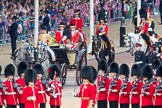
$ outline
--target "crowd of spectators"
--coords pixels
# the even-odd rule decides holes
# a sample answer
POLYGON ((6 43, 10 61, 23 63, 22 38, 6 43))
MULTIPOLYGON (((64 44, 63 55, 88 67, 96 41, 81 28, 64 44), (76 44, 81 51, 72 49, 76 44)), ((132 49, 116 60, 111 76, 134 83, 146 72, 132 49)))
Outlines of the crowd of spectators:
MULTIPOLYGON (((68 25, 70 20, 73 16, 74 11, 78 9, 80 10, 80 16, 82 17, 83 21, 83 26, 87 26, 89 21, 89 11, 90 7, 89 4, 89 0, 38 0, 40 1, 39 6, 39 23, 41 26, 44 16, 44 11, 48 11, 48 13, 50 17, 50 22, 51 30, 57 30, 59 25, 61 21, 62 22, 66 23, 68 25)), ((28 31, 32 32, 34 28, 34 0, 0 0, 0 28, 4 28, 3 29, 2 31, 0 29, 0 33, 3 31, 7 33, 10 29, 12 22, 11 18, 14 16, 17 16, 17 20, 19 24, 18 31, 22 35, 27 33, 28 31)), ((111 22, 116 21, 114 20, 123 15, 121 14, 122 8, 122 0, 103 0, 104 4, 104 8, 107 10, 108 14, 109 21, 111 22)), ((130 0, 126 2, 125 3, 123 8, 124 10, 124 16, 129 19, 133 16, 133 12, 136 5, 135 0, 130 0)), ((99 21, 98 20, 97 16, 100 9, 100 0, 95 0, 94 3, 94 10, 95 22, 99 21)), ((1 40, 7 37, 5 36, 1 36, 0 39, 1 40)))

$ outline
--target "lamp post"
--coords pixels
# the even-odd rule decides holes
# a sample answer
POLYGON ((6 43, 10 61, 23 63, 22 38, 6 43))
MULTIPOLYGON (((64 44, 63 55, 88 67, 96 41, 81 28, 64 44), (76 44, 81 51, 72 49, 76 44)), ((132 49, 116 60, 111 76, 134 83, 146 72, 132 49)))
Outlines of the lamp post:
POLYGON ((90 0, 90 40, 88 48, 88 51, 86 52, 91 53, 92 51, 92 36, 94 36, 94 0, 90 0))
POLYGON ((38 26, 39 22, 38 24, 39 12, 39 0, 35 0, 34 4, 35 10, 34 14, 35 13, 34 19, 35 17, 34 22, 34 44, 36 45, 38 41, 38 31, 39 27, 38 26))
POLYGON ((139 11, 141 8, 141 0, 138 0, 137 3, 137 27, 139 27, 140 19, 141 21, 139 11))

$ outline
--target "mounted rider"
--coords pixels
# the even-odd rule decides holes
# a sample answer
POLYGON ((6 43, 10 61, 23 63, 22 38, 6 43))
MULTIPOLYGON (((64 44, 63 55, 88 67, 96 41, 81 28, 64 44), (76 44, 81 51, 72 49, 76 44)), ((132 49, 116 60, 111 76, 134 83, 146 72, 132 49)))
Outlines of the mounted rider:
MULTIPOLYGON (((110 51, 111 47, 110 42, 108 38, 108 32, 109 28, 107 23, 105 23, 106 21, 106 14, 104 8, 102 11, 101 9, 99 13, 103 13, 101 14, 99 14, 98 19, 99 23, 97 24, 96 33, 97 38, 101 38, 104 44, 106 44, 106 46, 103 51, 102 53, 103 57, 104 57, 110 54, 110 51)), ((102 4, 101 5, 102 7, 102 4)))

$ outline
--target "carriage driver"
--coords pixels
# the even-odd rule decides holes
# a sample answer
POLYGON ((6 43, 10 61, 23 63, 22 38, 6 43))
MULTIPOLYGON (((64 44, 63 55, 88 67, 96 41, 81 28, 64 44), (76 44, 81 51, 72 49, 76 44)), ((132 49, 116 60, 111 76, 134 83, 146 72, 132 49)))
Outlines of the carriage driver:
MULTIPOLYGON (((39 41, 45 43, 49 45, 52 45, 52 41, 51 36, 47 33, 47 29, 44 25, 42 28, 42 32, 39 36, 39 41)), ((51 58, 52 58, 52 62, 54 62, 56 58, 55 59, 55 54, 52 49, 48 46, 47 45, 47 49, 50 54, 51 58)))
POLYGON ((66 47, 74 49, 72 48, 75 48, 79 43, 80 42, 84 42, 84 39, 83 34, 76 29, 76 25, 75 24, 71 24, 70 26, 71 32, 70 37, 67 37, 66 44, 67 42, 66 47))

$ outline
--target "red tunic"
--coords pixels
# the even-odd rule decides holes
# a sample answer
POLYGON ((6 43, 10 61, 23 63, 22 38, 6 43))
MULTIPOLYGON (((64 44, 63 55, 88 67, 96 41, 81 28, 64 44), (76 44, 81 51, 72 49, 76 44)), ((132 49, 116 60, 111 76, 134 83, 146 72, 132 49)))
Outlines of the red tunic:
POLYGON ((82 31, 82 27, 83 23, 82 22, 82 18, 73 18, 70 20, 70 24, 75 24, 77 30, 78 29, 81 33, 82 31))
POLYGON ((142 22, 141 20, 140 25, 139 29, 138 27, 138 32, 141 32, 143 29, 143 34, 147 33, 148 31, 149 25, 150 24, 146 21, 143 26, 142 22))
POLYGON ((80 39, 80 37, 81 37, 79 32, 75 31, 74 33, 71 33, 71 42, 76 43, 78 43, 80 39))
MULTIPOLYGON (((127 87, 122 91, 126 93, 127 94, 119 95, 119 103, 121 104, 125 104, 130 103, 130 99, 129 96, 131 89, 131 83, 129 82, 127 82, 127 87)), ((123 82, 122 81, 122 83, 123 83, 123 82)), ((122 87, 122 84, 121 85, 122 87)))
MULTIPOLYGON (((154 106, 162 106, 162 90, 161 90, 158 92, 157 93, 160 93, 160 96, 154 96, 154 106)), ((160 85, 160 82, 157 81, 155 87, 156 88, 156 87, 160 85)), ((156 93, 156 89, 155 90, 156 93)))
POLYGON ((38 91, 38 103, 46 103, 47 102, 46 98, 46 94, 45 89, 46 91, 45 85, 43 85, 41 80, 37 80, 35 86, 37 87, 38 91))
MULTIPOLYGON (((81 107, 79 108, 88 108, 89 104, 90 100, 91 101, 95 102, 96 95, 96 91, 94 90, 95 86, 94 88, 93 84, 87 83, 89 84, 83 84, 80 86, 80 90, 78 94, 78 97, 82 98, 81 99, 81 107)), ((94 104, 96 103, 91 103, 94 104)))
MULTIPOLYGON (((140 82, 138 82, 137 88, 132 91, 133 92, 137 92, 137 94, 135 94, 131 95, 131 104, 140 104, 140 97, 142 85, 142 84, 141 80, 140 82)), ((135 82, 134 80, 132 83, 132 87, 135 83, 135 82)))
POLYGON ((1 107, 4 103, 4 96, 3 91, 4 90, 0 89, 0 105, 1 107))
POLYGON ((49 104, 52 105, 57 106, 61 106, 62 102, 61 104, 62 92, 62 86, 61 82, 57 81, 55 81, 57 82, 53 81, 48 84, 51 86, 52 90, 56 91, 55 92, 56 97, 53 97, 51 92, 46 93, 50 96, 50 100, 49 104))
POLYGON ((18 103, 18 96, 16 91, 17 90, 13 88, 14 84, 14 83, 15 82, 11 81, 6 80, 4 83, 4 84, 7 89, 6 88, 7 95, 6 93, 5 98, 7 105, 17 105, 18 103))
MULTIPOLYGON (((118 79, 117 82, 116 86, 112 87, 112 90, 117 90, 117 92, 115 92, 109 91, 108 100, 111 101, 118 101, 119 97, 120 88, 121 84, 121 80, 118 79)), ((110 82, 114 80, 114 78, 113 78, 109 80, 111 81, 110 82)), ((110 90, 110 86, 109 84, 109 88, 110 90)))
POLYGON ((25 86, 23 91, 24 95, 25 103, 25 108, 38 108, 38 100, 37 102, 38 98, 38 91, 36 87, 32 87, 34 88, 28 86, 26 88, 25 86), (37 100, 33 100, 31 101, 27 100, 28 97, 35 97, 36 99, 37 100))
MULTIPOLYGON (((145 91, 150 93, 149 94, 145 96, 146 95, 142 96, 141 97, 141 106, 152 106, 153 105, 153 101, 152 101, 155 88, 152 83, 151 85, 150 83, 150 87, 148 88, 151 88, 145 91)), ((144 85, 144 84, 143 83, 143 85, 144 85)))
POLYGON ((55 39, 58 44, 60 44, 62 39, 63 39, 63 31, 58 31, 57 30, 55 39))
MULTIPOLYGON (((105 89, 105 91, 98 91, 97 96, 97 100, 107 100, 108 93, 109 83, 109 78, 107 77, 105 81, 104 87, 105 89)), ((102 80, 103 80, 104 76, 99 76, 97 79, 97 88, 99 88, 99 85, 102 80)))
POLYGON ((16 80, 16 84, 17 82, 21 88, 21 90, 22 94, 18 94, 19 103, 25 103, 25 100, 23 96, 23 88, 25 87, 25 83, 24 79, 20 78, 16 80))
POLYGON ((106 34, 105 34, 107 37, 108 33, 108 25, 106 24, 98 24, 96 30, 96 35, 99 35, 99 33, 106 32, 106 34))

